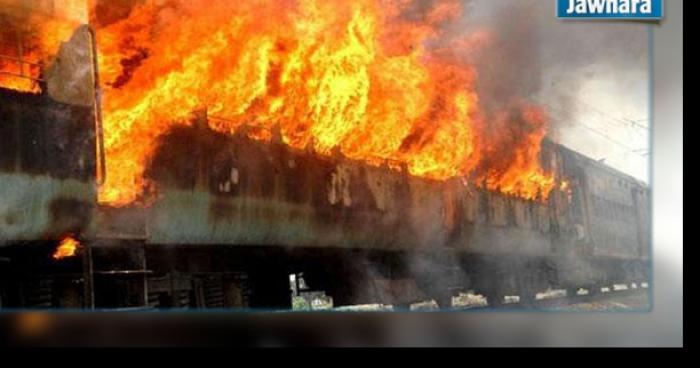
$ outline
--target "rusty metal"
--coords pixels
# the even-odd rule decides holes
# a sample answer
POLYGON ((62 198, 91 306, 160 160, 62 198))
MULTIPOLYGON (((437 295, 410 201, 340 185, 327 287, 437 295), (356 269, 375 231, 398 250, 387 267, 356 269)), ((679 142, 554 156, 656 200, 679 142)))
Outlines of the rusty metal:
MULTIPOLYGON (((207 128, 206 114, 200 114, 194 127, 177 128, 164 137, 147 172, 149 179, 156 183, 157 200, 149 207, 103 208, 98 212, 99 230, 120 227, 120 232, 108 231, 97 236, 105 238, 123 233, 132 239, 144 240, 149 244, 216 244, 232 246, 268 245, 327 248, 408 249, 420 250, 445 248, 469 253, 502 255, 513 254, 552 256, 570 254, 585 244, 574 235, 577 225, 585 229, 584 241, 590 241, 590 234, 596 231, 589 222, 591 215, 585 198, 590 195, 589 183, 576 179, 584 172, 606 170, 575 153, 548 142, 543 149, 543 159, 557 176, 580 183, 573 191, 579 200, 572 202, 568 194, 555 191, 547 202, 528 201, 480 189, 466 178, 439 182, 411 176, 388 165, 374 166, 336 156, 323 156, 275 142, 259 142, 240 133, 231 135, 216 133, 207 128), (121 220, 109 214, 119 212, 121 220)), ((649 192, 645 187, 627 176, 611 171, 616 179, 641 192, 649 192)), ((626 252, 618 255, 624 258, 637 258, 639 246, 636 242, 622 245, 626 252)))
POLYGON ((95 104, 95 126, 96 132, 98 165, 96 171, 97 184, 101 185, 105 183, 107 175, 105 157, 103 120, 102 109, 102 92, 99 75, 99 68, 97 46, 97 38, 94 30, 92 27, 88 27, 88 32, 90 36, 91 42, 92 65, 94 78, 95 104))
MULTIPOLYGON (((510 232, 509 240, 529 239, 519 235, 526 230, 532 235, 533 246, 548 249, 550 241, 544 221, 534 229, 527 216, 523 218, 531 229, 517 230, 503 228, 506 218, 502 210, 491 217, 491 223, 476 216, 463 216, 465 212, 482 213, 480 201, 492 202, 496 206, 530 207, 542 212, 542 218, 547 218, 548 204, 531 203, 465 187, 460 180, 437 182, 411 176, 385 166, 372 166, 339 157, 327 157, 292 149, 282 144, 255 141, 242 135, 227 136, 200 129, 178 131, 165 139, 161 150, 182 159, 186 167, 193 166, 195 176, 189 176, 178 162, 164 162, 155 157, 150 170, 161 200, 146 210, 146 220, 142 235, 150 243, 254 245, 266 244, 329 247, 360 247, 386 249, 454 246, 458 248, 486 249, 488 240, 499 233, 510 232), (197 153, 194 162, 191 156, 193 148, 197 153), (469 242, 470 237, 484 240, 469 242), (171 178, 183 178, 179 183, 171 178)), ((515 244, 502 244, 502 252, 517 249, 515 244)))

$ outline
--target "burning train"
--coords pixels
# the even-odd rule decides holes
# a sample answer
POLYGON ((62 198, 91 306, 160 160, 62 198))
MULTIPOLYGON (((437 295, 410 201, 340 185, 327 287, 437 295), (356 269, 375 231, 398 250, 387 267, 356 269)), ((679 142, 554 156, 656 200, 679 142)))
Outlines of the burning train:
POLYGON ((451 0, 429 5, 408 1, 361 1, 351 4, 321 1, 252 1, 242 5, 220 0, 91 2, 80 0, 0 0, 0 241, 0 305, 5 308, 290 308, 292 291, 302 287, 326 292, 337 306, 373 303, 405 305, 431 298, 445 308, 459 292, 473 291, 485 296, 491 305, 503 304, 505 296, 518 295, 524 304, 534 301, 538 292, 554 288, 592 291, 618 283, 647 282, 649 261, 650 191, 644 183, 546 139, 546 114, 520 100, 497 112, 482 111, 474 85, 477 74, 456 51, 476 47, 489 36, 463 37, 446 32, 461 3, 451 0))

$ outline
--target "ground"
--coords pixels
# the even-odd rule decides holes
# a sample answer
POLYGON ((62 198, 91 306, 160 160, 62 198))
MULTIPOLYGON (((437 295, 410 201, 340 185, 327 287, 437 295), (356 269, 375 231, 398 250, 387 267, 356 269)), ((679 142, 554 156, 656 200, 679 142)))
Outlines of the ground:
POLYGON ((649 309, 649 297, 647 293, 638 292, 640 293, 627 294, 616 296, 603 300, 584 303, 572 304, 567 306, 555 307, 554 310, 561 311, 599 312, 606 311, 643 311, 649 309))
MULTIPOLYGON (((607 292, 589 300, 580 297, 578 300, 571 302, 557 291, 541 294, 537 298, 546 300, 536 307, 538 310, 572 312, 605 312, 628 311, 644 311, 649 309, 649 295, 644 288, 637 290, 626 290, 611 292, 607 292)), ((394 306, 377 304, 334 308, 332 299, 322 293, 303 293, 294 298, 293 309, 300 311, 315 311, 322 310, 345 311, 391 311, 395 310, 394 306)), ((470 293, 465 293, 453 298, 453 306, 459 310, 478 309, 488 307, 488 302, 483 296, 470 293)), ((411 311, 438 311, 439 307, 436 302, 429 300, 411 305, 411 311)), ((506 307, 509 303, 517 307, 518 297, 506 297, 506 307)))

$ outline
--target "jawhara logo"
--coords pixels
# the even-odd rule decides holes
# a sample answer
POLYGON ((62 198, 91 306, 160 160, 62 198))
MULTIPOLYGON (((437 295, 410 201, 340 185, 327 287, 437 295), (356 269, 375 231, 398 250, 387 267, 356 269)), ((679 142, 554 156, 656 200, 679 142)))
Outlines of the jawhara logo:
POLYGON ((663 0, 557 0, 557 14, 559 18, 571 18, 575 19, 580 18, 613 20, 617 19, 628 20, 659 20, 663 18, 663 0))

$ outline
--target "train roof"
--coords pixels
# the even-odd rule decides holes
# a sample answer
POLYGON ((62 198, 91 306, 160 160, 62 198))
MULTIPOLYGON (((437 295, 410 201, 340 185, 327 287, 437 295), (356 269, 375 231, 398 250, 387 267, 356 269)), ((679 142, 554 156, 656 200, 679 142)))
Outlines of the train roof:
POLYGON ((593 159, 560 143, 554 141, 550 138, 546 138, 544 144, 549 144, 555 146, 557 150, 565 154, 573 157, 587 166, 624 180, 635 184, 645 189, 649 189, 649 185, 645 182, 608 165, 601 161, 593 159))

